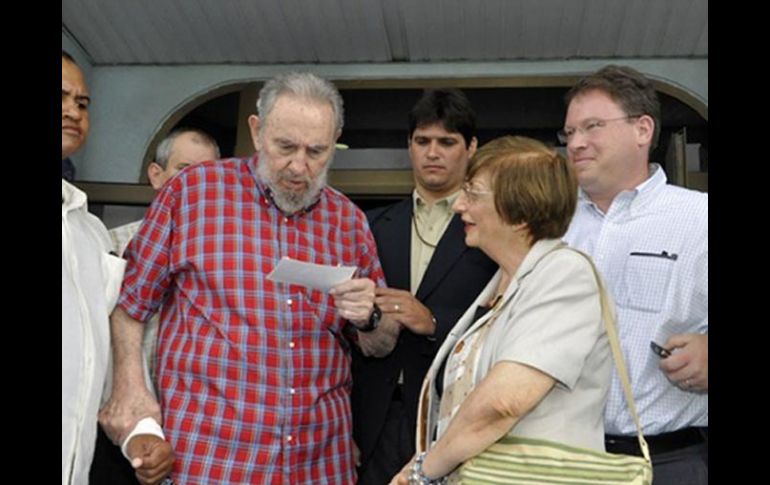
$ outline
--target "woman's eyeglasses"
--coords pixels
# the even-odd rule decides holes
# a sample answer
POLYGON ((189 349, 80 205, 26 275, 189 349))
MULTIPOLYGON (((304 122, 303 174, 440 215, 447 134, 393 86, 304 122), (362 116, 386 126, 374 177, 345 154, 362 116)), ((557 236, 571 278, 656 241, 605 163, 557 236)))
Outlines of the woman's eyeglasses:
POLYGON ((465 196, 469 203, 474 203, 478 201, 482 196, 492 194, 492 191, 486 191, 477 189, 472 186, 470 182, 465 182, 462 186, 462 190, 465 196))

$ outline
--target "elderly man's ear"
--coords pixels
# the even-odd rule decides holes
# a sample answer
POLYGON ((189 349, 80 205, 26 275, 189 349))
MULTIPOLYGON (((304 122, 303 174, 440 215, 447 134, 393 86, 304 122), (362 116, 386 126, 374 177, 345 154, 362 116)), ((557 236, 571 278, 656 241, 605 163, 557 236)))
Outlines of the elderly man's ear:
POLYGON ((259 136, 259 131, 261 127, 261 122, 260 118, 256 115, 251 114, 248 118, 248 123, 251 137, 253 145, 256 151, 261 151, 261 144, 259 136))
POLYGON ((159 164, 155 162, 151 162, 148 166, 147 170, 148 178, 152 186, 156 191, 161 189, 161 188, 165 183, 168 177, 165 170, 159 164))

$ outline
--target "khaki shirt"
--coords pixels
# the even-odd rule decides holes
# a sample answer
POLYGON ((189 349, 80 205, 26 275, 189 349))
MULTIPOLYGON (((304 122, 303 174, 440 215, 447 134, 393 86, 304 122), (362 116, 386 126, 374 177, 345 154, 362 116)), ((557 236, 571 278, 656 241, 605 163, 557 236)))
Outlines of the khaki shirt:
POLYGON ((413 194, 413 211, 411 245, 410 289, 412 294, 416 294, 422 279, 434 253, 435 249, 453 217, 452 205, 459 195, 459 190, 452 194, 431 204, 424 200, 415 190, 413 194))

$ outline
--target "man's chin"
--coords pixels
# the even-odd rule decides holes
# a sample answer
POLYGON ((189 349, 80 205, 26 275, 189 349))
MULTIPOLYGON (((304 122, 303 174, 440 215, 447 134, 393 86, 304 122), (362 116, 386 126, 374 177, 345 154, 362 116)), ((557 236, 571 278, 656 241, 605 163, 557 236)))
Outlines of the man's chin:
POLYGON ((80 144, 72 143, 63 143, 62 146, 62 159, 68 158, 70 156, 76 152, 80 148, 80 144))
POLYGON ((279 184, 278 190, 273 190, 273 197, 276 204, 284 211, 289 213, 293 213, 304 208, 312 203, 315 197, 311 197, 308 193, 308 189, 300 190, 287 190, 283 184, 279 184))

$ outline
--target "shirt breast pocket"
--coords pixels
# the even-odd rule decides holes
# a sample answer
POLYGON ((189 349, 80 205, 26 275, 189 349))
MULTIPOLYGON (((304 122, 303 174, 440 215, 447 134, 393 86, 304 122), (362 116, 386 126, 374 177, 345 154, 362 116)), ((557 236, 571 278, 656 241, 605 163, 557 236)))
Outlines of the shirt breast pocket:
POLYGON ((659 253, 649 252, 631 252, 626 260, 623 275, 623 284, 621 288, 620 300, 622 305, 631 308, 644 311, 655 312, 662 310, 668 291, 670 282, 677 259, 677 255, 663 251, 659 253))
POLYGON ((101 262, 102 278, 104 283, 105 293, 105 299, 107 303, 107 311, 109 315, 118 299, 120 291, 125 268, 127 261, 107 252, 101 254, 101 262))

